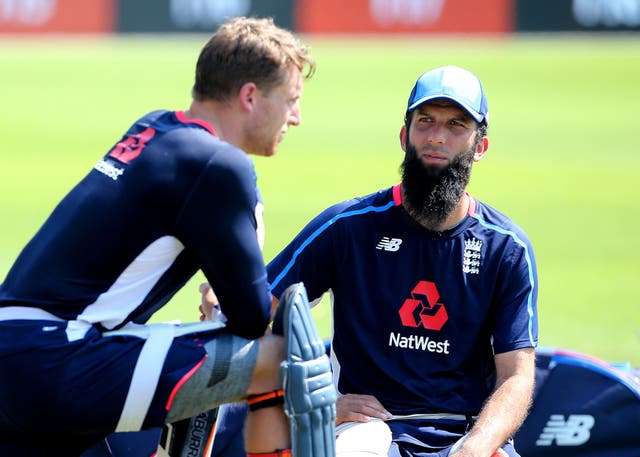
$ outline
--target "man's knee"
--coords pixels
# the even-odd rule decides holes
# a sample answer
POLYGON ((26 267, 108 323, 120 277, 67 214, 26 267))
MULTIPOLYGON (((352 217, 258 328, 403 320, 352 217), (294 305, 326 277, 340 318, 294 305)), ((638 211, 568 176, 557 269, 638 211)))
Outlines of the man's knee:
POLYGON ((209 341, 204 344, 207 355, 202 364, 182 385, 173 398, 166 421, 171 422, 195 416, 203 412, 214 408, 222 404, 240 400, 246 395, 256 366, 259 353, 259 345, 254 341, 244 339, 232 335, 226 334, 209 341))

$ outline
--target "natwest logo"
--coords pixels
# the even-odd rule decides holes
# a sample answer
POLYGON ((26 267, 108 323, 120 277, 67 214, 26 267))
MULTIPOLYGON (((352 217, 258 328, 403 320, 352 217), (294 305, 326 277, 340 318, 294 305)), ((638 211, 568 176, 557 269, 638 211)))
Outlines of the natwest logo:
POLYGON ((405 300, 399 311, 401 321, 404 326, 417 328, 422 325, 425 329, 436 330, 441 330, 448 319, 448 314, 443 304, 438 302, 440 296, 435 283, 428 281, 420 281, 411 292, 411 297, 405 300))

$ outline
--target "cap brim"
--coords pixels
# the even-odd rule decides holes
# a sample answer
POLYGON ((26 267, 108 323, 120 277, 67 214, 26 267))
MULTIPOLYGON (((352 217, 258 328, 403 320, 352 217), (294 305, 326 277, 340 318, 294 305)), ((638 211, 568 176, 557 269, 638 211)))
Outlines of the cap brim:
POLYGON ((479 123, 485 122, 485 117, 473 109, 466 103, 454 97, 447 95, 439 94, 435 95, 430 95, 422 98, 411 104, 406 111, 410 112, 414 110, 421 105, 430 101, 437 99, 445 99, 450 100, 454 102, 460 106, 472 117, 479 123))

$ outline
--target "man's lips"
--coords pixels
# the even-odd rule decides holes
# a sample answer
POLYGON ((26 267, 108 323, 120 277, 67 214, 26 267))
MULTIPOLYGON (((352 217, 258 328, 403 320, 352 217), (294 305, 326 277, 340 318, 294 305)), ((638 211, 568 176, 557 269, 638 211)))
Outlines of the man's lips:
POLYGON ((420 156, 423 161, 431 161, 438 162, 447 161, 448 159, 447 155, 436 151, 423 151, 420 156))

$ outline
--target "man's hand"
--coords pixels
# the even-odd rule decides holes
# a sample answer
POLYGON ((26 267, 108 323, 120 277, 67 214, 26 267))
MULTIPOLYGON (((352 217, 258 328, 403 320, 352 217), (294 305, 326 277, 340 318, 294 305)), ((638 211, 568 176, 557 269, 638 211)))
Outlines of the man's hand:
POLYGON ((200 315, 199 320, 201 321, 208 320, 212 320, 219 312, 219 303, 217 298, 211 287, 208 283, 202 283, 199 287, 199 291, 201 294, 201 303, 199 306, 200 315))
POLYGON ((392 415, 388 412, 376 398, 370 395, 347 394, 342 396, 338 397, 336 405, 336 425, 345 422, 368 422, 373 418, 384 420, 390 419, 392 415))
MULTIPOLYGON (((493 457, 508 457, 508 454, 502 449, 498 449, 490 456, 493 457)), ((449 455, 449 457, 461 457, 472 456, 475 454, 469 454, 465 453, 461 450, 449 455)))

